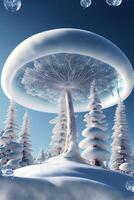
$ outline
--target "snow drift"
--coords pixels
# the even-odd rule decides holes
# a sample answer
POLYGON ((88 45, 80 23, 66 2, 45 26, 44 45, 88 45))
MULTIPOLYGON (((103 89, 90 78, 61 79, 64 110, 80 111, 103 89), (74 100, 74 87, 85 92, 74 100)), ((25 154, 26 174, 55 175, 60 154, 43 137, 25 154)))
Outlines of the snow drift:
POLYGON ((82 200, 129 200, 134 200, 134 193, 126 190, 126 182, 129 180, 134 181, 134 178, 123 174, 110 171, 102 169, 98 167, 91 167, 87 164, 69 160, 60 156, 49 160, 43 164, 25 167, 15 170, 15 176, 12 180, 8 177, 0 177, 0 188, 1 200, 82 200))

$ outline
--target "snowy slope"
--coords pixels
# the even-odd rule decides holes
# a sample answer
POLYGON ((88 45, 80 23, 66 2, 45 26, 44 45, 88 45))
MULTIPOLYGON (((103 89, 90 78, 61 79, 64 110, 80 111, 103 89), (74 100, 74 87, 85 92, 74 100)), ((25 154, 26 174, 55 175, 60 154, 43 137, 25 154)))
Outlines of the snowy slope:
POLYGON ((0 178, 0 193, 1 195, 0 200, 134 200, 134 193, 127 191, 125 187, 126 181, 130 180, 134 180, 134 178, 126 175, 105 170, 98 167, 91 167, 87 164, 69 160, 61 156, 54 159, 49 160, 43 164, 26 167, 15 170, 15 175, 16 177, 12 180, 8 178, 0 178))

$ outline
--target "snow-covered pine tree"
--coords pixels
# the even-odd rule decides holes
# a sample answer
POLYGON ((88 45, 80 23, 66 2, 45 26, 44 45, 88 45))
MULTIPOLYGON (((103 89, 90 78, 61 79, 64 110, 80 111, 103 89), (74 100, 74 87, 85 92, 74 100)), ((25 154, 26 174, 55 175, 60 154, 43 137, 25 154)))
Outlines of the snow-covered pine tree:
POLYGON ((128 127, 125 110, 125 105, 124 103, 120 101, 118 104, 118 105, 115 112, 114 124, 113 129, 113 133, 112 137, 113 141, 111 145, 112 149, 111 158, 111 169, 114 170, 120 170, 120 165, 127 162, 128 163, 132 161, 132 153, 130 144, 128 131, 128 127))
POLYGON ((134 176, 134 163, 132 162, 126 163, 128 162, 126 162, 122 163, 119 167, 120 171, 124 173, 126 173, 132 176, 134 176))
POLYGON ((47 151, 48 157, 48 158, 51 157, 57 156, 63 153, 65 148, 66 143, 67 131, 67 116, 65 102, 65 97, 64 95, 61 99, 59 106, 59 111, 58 116, 54 119, 49 122, 55 125, 52 131, 53 134, 51 138, 51 142, 49 146, 47 151))
POLYGON ((38 155, 36 160, 35 163, 39 164, 43 163, 46 159, 46 155, 47 156, 43 149, 39 152, 39 155, 38 155))
POLYGON ((30 139, 30 131, 29 124, 30 122, 29 117, 27 112, 26 111, 23 118, 22 129, 21 127, 20 138, 20 142, 22 146, 23 150, 22 152, 23 156, 20 165, 21 163, 22 168, 24 166, 32 165, 33 163, 32 148, 32 147, 30 139))
POLYGON ((0 168, 0 176, 4 175, 2 174, 2 170, 0 168))
POLYGON ((4 154, 3 153, 5 152, 5 148, 3 148, 3 141, 4 143, 3 138, 4 131, 2 129, 0 132, 0 168, 2 168, 2 162, 1 164, 2 160, 1 159, 3 158, 4 154))
POLYGON ((109 150, 109 146, 107 142, 108 137, 107 132, 107 128, 108 124, 107 124, 105 115, 104 115, 99 97, 95 84, 95 82, 93 82, 91 88, 90 97, 89 112, 83 117, 85 117, 84 120, 86 122, 86 126, 87 128, 83 130, 82 134, 85 138, 84 140, 80 142, 79 147, 85 150, 81 153, 82 157, 90 162, 90 164, 100 166, 102 166, 103 162, 104 161, 108 161, 110 156, 109 150))
POLYGON ((13 169, 19 168, 20 166, 20 161, 22 158, 22 147, 18 140, 18 137, 16 133, 17 128, 16 121, 16 110, 14 102, 10 101, 9 107, 7 113, 7 117, 5 123, 5 127, 3 131, 3 133, 1 137, 2 148, 0 150, 1 151, 3 155, 1 159, 1 165, 4 167, 11 167, 13 169))

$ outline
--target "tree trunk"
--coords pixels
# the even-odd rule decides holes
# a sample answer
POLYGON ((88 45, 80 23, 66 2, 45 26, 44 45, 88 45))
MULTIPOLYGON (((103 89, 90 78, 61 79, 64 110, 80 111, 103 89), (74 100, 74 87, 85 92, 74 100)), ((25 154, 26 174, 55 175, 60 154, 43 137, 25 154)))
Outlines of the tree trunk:
POLYGON ((64 153, 68 153, 66 155, 70 157, 76 157, 74 156, 79 157, 77 156, 81 157, 80 155, 78 146, 77 141, 76 127, 74 111, 73 105, 72 98, 70 90, 66 90, 66 102, 67 118, 67 134, 66 145, 64 153))
POLYGON ((71 92, 68 90, 66 92, 66 100, 67 116, 67 134, 69 139, 70 137, 71 141, 77 142, 76 141, 77 138, 76 133, 76 125, 74 111, 72 100, 71 92))

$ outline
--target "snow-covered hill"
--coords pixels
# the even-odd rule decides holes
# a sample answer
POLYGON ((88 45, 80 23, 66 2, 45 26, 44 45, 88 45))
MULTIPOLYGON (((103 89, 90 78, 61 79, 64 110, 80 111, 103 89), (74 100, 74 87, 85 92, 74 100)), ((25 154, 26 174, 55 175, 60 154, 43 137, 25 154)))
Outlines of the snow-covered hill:
POLYGON ((129 179, 134 181, 134 178, 129 176, 102 169, 98 167, 91 167, 87 164, 76 161, 72 161, 61 156, 49 160, 43 164, 26 167, 15 170, 15 175, 14 179, 12 179, 1 177, 0 180, 0 200, 134 200, 134 194, 126 189, 126 183, 129 179))

